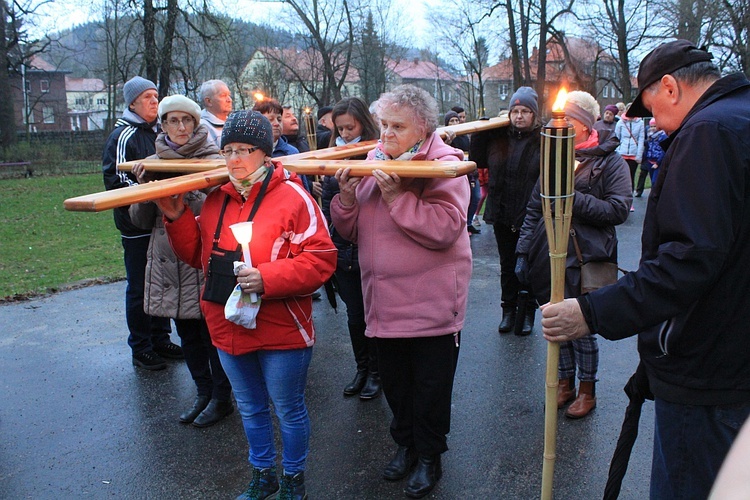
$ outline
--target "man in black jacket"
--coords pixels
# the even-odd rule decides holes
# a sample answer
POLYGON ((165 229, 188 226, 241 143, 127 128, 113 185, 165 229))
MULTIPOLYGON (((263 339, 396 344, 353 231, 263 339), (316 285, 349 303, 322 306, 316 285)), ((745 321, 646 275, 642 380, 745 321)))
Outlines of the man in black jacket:
MULTIPOLYGON (((147 252, 151 230, 142 230, 131 222, 127 206, 114 209, 115 224, 121 234, 127 278, 126 299, 126 318, 129 331, 128 343, 131 348, 133 365, 150 370, 159 370, 167 367, 163 357, 179 359, 183 357, 182 349, 170 341, 171 329, 168 318, 156 318, 145 314, 143 304, 147 252)), ((104 183, 107 190, 138 184, 132 173, 120 171, 117 166, 121 162, 143 159, 155 153, 158 107, 158 94, 154 83, 137 75, 124 84, 123 93, 127 107, 108 139, 103 154, 102 167, 104 183)))
POLYGON ((633 116, 653 115, 658 126, 670 135, 662 144, 666 152, 659 177, 649 199, 642 240, 642 256, 638 270, 628 274, 616 284, 579 297, 543 307, 543 333, 549 341, 568 341, 595 332, 612 341, 638 334, 638 348, 655 401, 655 428, 651 486, 651 498, 706 498, 722 462, 743 421, 750 415, 750 325, 745 314, 750 308, 750 164, 750 81, 740 73, 722 77, 710 54, 681 39, 661 45, 643 59, 638 76, 639 94, 628 112, 633 116))
POLYGON ((469 157, 476 162, 478 168, 489 168, 489 184, 484 216, 485 222, 492 223, 500 258, 502 318, 498 328, 499 334, 515 331, 521 335, 529 335, 532 331, 537 307, 534 299, 524 299, 519 305, 519 293, 523 297, 531 297, 528 284, 520 283, 515 273, 516 257, 516 247, 531 193, 539 177, 541 141, 537 94, 532 88, 523 86, 516 90, 510 101, 510 127, 491 130, 472 134, 469 157), (519 308, 522 314, 517 318, 519 308), (517 320, 522 323, 515 327, 517 320))

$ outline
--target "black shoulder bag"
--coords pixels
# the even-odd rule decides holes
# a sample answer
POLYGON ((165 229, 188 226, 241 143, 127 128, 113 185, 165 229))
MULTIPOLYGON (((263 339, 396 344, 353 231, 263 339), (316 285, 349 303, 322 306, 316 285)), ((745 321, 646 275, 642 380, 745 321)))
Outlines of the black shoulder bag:
MULTIPOLYGON (((202 299, 224 305, 238 282, 234 273, 234 262, 241 260, 242 253, 240 244, 238 244, 234 251, 221 249, 218 245, 222 228, 224 214, 231 196, 226 194, 217 224, 211 252, 208 261, 205 278, 205 284, 202 299)), ((264 196, 273 171, 269 171, 260 189, 247 220, 252 221, 264 196)))

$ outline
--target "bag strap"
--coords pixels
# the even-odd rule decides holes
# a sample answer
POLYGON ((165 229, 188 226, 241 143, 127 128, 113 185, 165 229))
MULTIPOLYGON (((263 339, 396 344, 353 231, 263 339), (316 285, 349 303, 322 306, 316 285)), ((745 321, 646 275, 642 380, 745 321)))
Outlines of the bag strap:
POLYGON ((579 264, 579 266, 583 266, 583 262, 582 253, 576 236, 576 232, 574 228, 570 228, 570 234, 572 239, 576 254, 577 259, 579 264))
MULTIPOLYGON (((272 169, 267 174, 263 182, 249 214, 248 221, 252 221, 266 192, 269 183, 273 173, 272 169)), ((220 237, 224 214, 230 198, 230 195, 226 194, 220 213, 213 240, 213 250, 219 250, 218 244, 220 237)), ((242 245, 238 244, 235 251, 239 251, 242 245)))

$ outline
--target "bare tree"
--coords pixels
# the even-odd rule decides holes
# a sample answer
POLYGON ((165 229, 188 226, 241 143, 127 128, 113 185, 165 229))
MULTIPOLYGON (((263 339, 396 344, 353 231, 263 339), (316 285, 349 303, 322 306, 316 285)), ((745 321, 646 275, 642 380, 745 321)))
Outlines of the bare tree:
MULTIPOLYGON (((295 67, 283 60, 277 59, 299 82, 309 82, 302 87, 318 105, 326 105, 341 100, 342 90, 351 66, 355 40, 355 16, 359 14, 350 4, 350 0, 314 0, 310 2, 302 0, 282 0, 291 10, 295 19, 289 24, 300 28, 295 32, 301 45, 301 52, 306 54, 310 63, 317 63, 321 72, 320 87, 313 85, 300 74, 303 70, 299 67, 295 67)), ((308 73, 316 68, 312 67, 303 71, 308 73)))
POLYGON ((615 79, 613 83, 625 100, 630 101, 633 97, 631 78, 631 60, 634 54, 640 54, 650 43, 649 31, 652 21, 650 13, 652 9, 651 0, 604 0, 599 2, 585 4, 586 16, 582 15, 582 19, 588 25, 599 45, 607 51, 619 67, 619 79, 615 79))
MULTIPOLYGON (((45 5, 49 3, 49 0, 15 0, 11 2, 7 0, 0 0, 0 27, 2 31, 0 46, 0 59, 4 66, 0 71, 0 94, 5 102, 0 105, 0 145, 4 148, 16 142, 16 119, 10 78, 11 74, 21 74, 30 60, 36 55, 44 52, 54 40, 48 34, 36 39, 30 35, 28 28, 32 26, 31 21, 45 5)), ((29 132, 29 106, 25 106, 24 115, 27 133, 29 132)), ((24 96, 26 91, 23 87, 24 96)))
POLYGON ((489 49, 486 38, 481 34, 485 32, 485 25, 484 9, 478 8, 476 3, 470 0, 465 0, 460 3, 443 4, 443 8, 435 9, 429 19, 439 32, 439 44, 446 46, 449 53, 460 61, 461 66, 470 85, 471 95, 467 96, 467 101, 470 107, 470 115, 477 116, 485 114, 485 71, 489 64, 489 49))

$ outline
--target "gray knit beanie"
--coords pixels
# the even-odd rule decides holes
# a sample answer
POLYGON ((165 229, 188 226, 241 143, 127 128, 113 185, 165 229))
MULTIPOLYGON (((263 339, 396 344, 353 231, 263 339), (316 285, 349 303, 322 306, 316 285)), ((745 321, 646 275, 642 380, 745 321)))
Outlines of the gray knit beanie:
POLYGON ((221 150, 228 144, 237 143, 250 144, 258 147, 270 157, 273 152, 273 133, 271 125, 268 119, 257 111, 249 110, 241 110, 230 113, 224 125, 221 137, 221 150))
POLYGON ((149 89, 157 90, 156 85, 151 81, 139 76, 135 76, 126 82, 123 87, 123 93, 126 106, 128 106, 136 100, 140 94, 149 89))
POLYGON ((533 88, 526 86, 522 86, 516 90, 516 91, 511 97, 509 105, 509 109, 511 109, 517 105, 521 105, 527 107, 534 113, 535 117, 538 116, 538 101, 537 103, 538 96, 536 92, 533 88))

